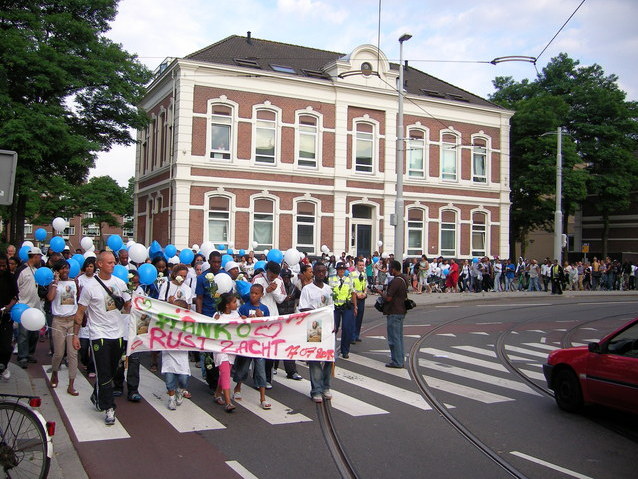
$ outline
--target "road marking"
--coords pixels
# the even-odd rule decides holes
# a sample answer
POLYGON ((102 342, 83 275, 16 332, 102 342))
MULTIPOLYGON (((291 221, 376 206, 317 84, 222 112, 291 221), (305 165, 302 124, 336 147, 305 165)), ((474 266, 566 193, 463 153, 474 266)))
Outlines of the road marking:
POLYGON ((635 304, 635 301, 609 301, 605 302, 590 302, 576 303, 579 305, 598 305, 619 304, 635 304))
MULTIPOLYGON (((119 421, 108 427, 104 424, 104 412, 98 412, 89 400, 94 388, 83 375, 78 373, 73 386, 80 393, 77 397, 69 395, 66 391, 68 383, 68 369, 64 368, 58 372, 59 384, 54 391, 64 411, 79 442, 95 441, 131 438, 128 433, 119 421)), ((42 365, 46 376, 50 379, 50 373, 46 372, 50 365, 42 365)))
POLYGON ((404 337, 413 338, 421 338, 421 336, 419 335, 404 335, 404 337))
MULTIPOLYGON (((492 350, 486 349, 470 346, 452 346, 454 348, 481 355, 491 357, 497 359, 498 357, 496 353, 492 350)), ((523 361, 527 361, 530 359, 513 355, 508 355, 509 359, 514 361, 516 360, 523 361)))
POLYGON ((486 383, 492 385, 538 396, 539 394, 526 385, 521 382, 507 379, 467 369, 431 361, 426 359, 419 359, 419 365, 423 367, 453 375, 486 383))
POLYGON ((443 391, 452 394, 460 396, 487 404, 488 404, 512 401, 515 399, 491 393, 470 387, 436 378, 430 377, 423 375, 423 377, 429 386, 435 389, 443 391))
POLYGON ((559 347, 551 345, 539 343, 523 343, 523 345, 536 348, 539 349, 552 351, 558 349, 559 349, 559 347))
MULTIPOLYGON (((545 383, 546 379, 543 373, 534 371, 520 369, 519 371, 524 374, 528 377, 532 379, 543 381, 544 381, 545 383)), ((533 365, 536 366, 543 366, 539 364, 537 365, 533 365)))
POLYGON ((237 461, 226 461, 226 464, 232 469, 241 477, 244 479, 258 479, 258 478, 237 461))
POLYGON ((583 328, 578 328, 582 330, 598 331, 598 329, 589 327, 585 327, 583 328))
POLYGON ((517 451, 512 451, 509 453, 516 456, 557 471, 571 476, 580 479, 594 479, 589 476, 587 476, 551 463, 517 451))
POLYGON ((423 348, 419 351, 433 356, 446 357, 453 360, 471 364, 472 365, 503 372, 509 372, 506 368, 500 364, 494 362, 475 359, 468 356, 442 350, 431 348, 423 348))
POLYGON ((477 305, 475 306, 482 307, 510 307, 531 306, 549 306, 553 304, 551 303, 507 303, 505 304, 499 304, 481 305, 477 305))
POLYGON ((432 325, 430 324, 416 325, 408 324, 404 324, 404 328, 407 327, 429 327, 432 325))
POLYGON ((548 354, 540 352, 514 346, 509 345, 505 345, 505 349, 508 351, 511 351, 523 354, 534 357, 538 357, 541 358, 546 359, 548 354))
MULTIPOLYGON (((367 416, 385 414, 390 412, 352 397, 331 388, 333 399, 330 401, 333 408, 352 416, 367 416)), ((274 381, 303 395, 308 398, 311 388, 310 381, 305 379, 299 380, 291 380, 278 375, 273 377, 274 381)))
POLYGON ((384 367, 384 363, 367 357, 352 353, 350 353, 350 361, 357 364, 374 369, 377 371, 381 371, 394 376, 399 377, 403 379, 411 380, 410 374, 407 369, 403 368, 404 369, 386 368, 384 367))
POLYGON ((565 332, 568 330, 566 329, 562 328, 560 329, 555 329, 555 331, 561 332, 565 332))
POLYGON ((441 336, 452 337, 456 337, 456 335, 452 333, 438 333, 440 334, 436 334, 436 336, 441 336))
POLYGON ((387 338, 384 336, 365 336, 366 339, 377 339, 384 340, 387 338))
POLYGON ((434 307, 437 308, 457 308, 461 306, 455 305, 446 305, 448 306, 442 305, 438 305, 434 307))
POLYGON ((479 335, 489 335, 489 333, 485 332, 470 332, 470 334, 479 335))
POLYGON ((140 380, 139 391, 146 401, 152 407, 170 424, 180 433, 204 430, 210 430, 225 429, 225 426, 214 418, 207 412, 198 406, 193 401, 186 400, 175 410, 169 410, 167 407, 167 392, 165 382, 149 371, 144 366, 140 366, 140 380))
POLYGON ((536 332, 542 334, 546 334, 546 332, 542 330, 526 330, 523 332, 536 332))
POLYGON ((476 325, 493 325, 502 324, 502 322, 477 322, 476 325))

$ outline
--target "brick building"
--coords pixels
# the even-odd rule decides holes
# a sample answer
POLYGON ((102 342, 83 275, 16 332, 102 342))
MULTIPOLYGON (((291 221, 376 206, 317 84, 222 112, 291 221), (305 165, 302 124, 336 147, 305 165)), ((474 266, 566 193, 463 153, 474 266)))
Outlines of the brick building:
MULTIPOLYGON (((396 194, 397 82, 400 68, 373 45, 362 45, 345 54, 245 37, 232 36, 183 58, 168 60, 161 66, 140 106, 152 117, 148 129, 139 132, 136 164, 135 239, 149 244, 152 239, 181 246, 210 241, 258 251, 275 247, 284 250, 291 247, 316 255, 324 243, 333 251, 370 254, 381 240, 385 251, 393 250, 394 228, 390 223, 396 194)), ((411 256, 423 253, 456 257, 486 255, 508 257, 509 199, 509 118, 514 113, 407 65, 404 75, 406 156, 404 185, 406 242, 405 251, 411 256)))

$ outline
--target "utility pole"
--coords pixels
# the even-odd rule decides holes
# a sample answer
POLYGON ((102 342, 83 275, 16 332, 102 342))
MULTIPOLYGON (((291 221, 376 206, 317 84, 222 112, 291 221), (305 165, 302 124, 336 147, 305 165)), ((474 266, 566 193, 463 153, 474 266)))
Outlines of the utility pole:
POLYGON ((563 219, 562 206, 562 127, 557 127, 557 146, 556 169, 556 195, 555 206, 556 204, 554 223, 554 259, 558 259, 559 264, 562 264, 562 223, 563 219))

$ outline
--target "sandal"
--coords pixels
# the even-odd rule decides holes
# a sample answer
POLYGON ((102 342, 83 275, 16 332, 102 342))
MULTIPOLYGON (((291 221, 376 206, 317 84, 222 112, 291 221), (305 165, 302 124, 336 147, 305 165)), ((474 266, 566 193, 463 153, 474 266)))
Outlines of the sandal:
POLYGON ((220 396, 214 396, 213 401, 214 399, 214 402, 220 405, 224 405, 225 403, 224 399, 220 396))
POLYGON ((190 392, 184 389, 182 392, 182 396, 187 399, 190 399, 192 396, 190 392))
POLYGON ((58 384, 58 378, 57 373, 56 373, 51 376, 50 383, 52 388, 57 388, 58 384))
POLYGON ((67 393, 72 396, 78 396, 79 394, 80 393, 76 390, 70 387, 67 388, 67 393))
POLYGON ((232 413, 235 408, 236 410, 236 406, 232 404, 225 404, 224 408, 225 412, 230 413, 232 413))
POLYGON ((233 399, 237 400, 241 400, 242 398, 241 392, 239 391, 233 393, 233 399))
POLYGON ((151 364, 150 369, 151 372, 157 372, 158 368, 158 365, 156 364, 151 364))
POLYGON ((262 401, 260 404, 261 408, 265 410, 270 410, 272 406, 271 405, 268 401, 262 401))

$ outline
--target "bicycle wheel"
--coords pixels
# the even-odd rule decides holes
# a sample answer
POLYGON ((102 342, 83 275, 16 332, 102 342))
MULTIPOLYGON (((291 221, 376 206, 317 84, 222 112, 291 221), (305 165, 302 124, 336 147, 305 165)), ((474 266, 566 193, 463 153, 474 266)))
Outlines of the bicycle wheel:
POLYGON ((50 465, 50 459, 47 455, 47 438, 45 429, 34 413, 22 403, 0 403, 0 466, 8 478, 46 478, 50 465))

